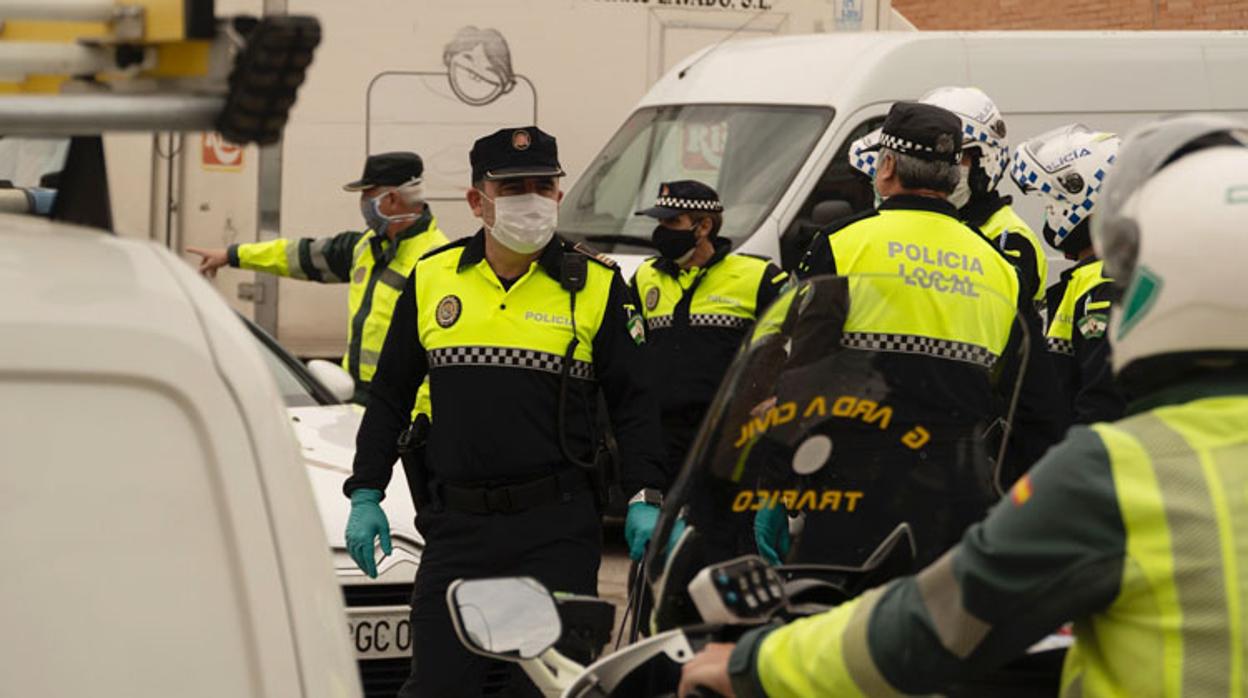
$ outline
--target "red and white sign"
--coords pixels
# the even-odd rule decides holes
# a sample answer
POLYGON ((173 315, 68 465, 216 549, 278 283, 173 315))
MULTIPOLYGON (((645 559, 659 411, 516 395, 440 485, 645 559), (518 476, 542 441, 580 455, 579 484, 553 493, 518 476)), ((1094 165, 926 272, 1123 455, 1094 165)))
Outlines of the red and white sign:
POLYGON ((219 133, 213 132, 202 133, 201 162, 205 169, 217 171, 239 171, 243 169, 243 147, 226 141, 219 133))

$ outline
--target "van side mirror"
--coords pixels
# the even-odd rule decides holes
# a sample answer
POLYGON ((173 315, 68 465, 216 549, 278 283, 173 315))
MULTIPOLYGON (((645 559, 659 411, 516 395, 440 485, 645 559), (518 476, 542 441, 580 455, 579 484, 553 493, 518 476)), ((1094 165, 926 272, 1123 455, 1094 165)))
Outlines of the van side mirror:
POLYGON ((560 618, 554 598, 541 583, 529 576, 470 580, 458 579, 447 590, 447 601, 454 627, 460 642, 471 651, 491 658, 513 661, 537 658, 553 646, 563 634, 560 618))
POLYGON ((310 373, 328 389, 330 393, 343 402, 349 401, 354 397, 355 387, 353 379, 340 365, 321 359, 313 359, 306 364, 310 373))

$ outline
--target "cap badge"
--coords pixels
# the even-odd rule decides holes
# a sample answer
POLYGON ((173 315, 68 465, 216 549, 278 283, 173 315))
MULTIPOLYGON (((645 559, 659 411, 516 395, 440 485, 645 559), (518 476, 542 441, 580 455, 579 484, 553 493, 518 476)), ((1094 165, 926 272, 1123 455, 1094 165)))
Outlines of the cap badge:
POLYGON ((436 308, 435 319, 439 326, 443 328, 448 328, 454 324, 460 315, 462 307, 460 299, 454 295, 446 295, 438 304, 436 308))
POLYGON ((660 193, 660 197, 666 197, 670 196, 670 191, 668 185, 665 184, 661 186, 660 193))
POLYGON ((935 147, 935 152, 942 154, 949 154, 953 152, 954 148, 954 144, 953 137, 946 133, 942 133, 937 136, 935 147))
POLYGON ((512 133, 512 146, 514 150, 522 151, 528 149, 531 144, 531 136, 526 130, 518 130, 512 133))

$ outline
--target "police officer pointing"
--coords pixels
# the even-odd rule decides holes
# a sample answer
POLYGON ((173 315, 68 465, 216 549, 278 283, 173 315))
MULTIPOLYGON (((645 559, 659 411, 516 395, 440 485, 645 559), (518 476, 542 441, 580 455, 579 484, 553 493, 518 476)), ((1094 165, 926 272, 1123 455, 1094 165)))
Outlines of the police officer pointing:
MULTIPOLYGON (((723 206, 715 190, 699 181, 681 180, 661 184, 654 206, 637 213, 659 220, 651 238, 661 254, 642 262, 630 284, 647 326, 647 350, 660 399, 660 410, 666 448, 665 471, 672 477, 678 470, 697 429, 744 336, 759 314, 774 300, 788 275, 765 259, 743 254, 731 254, 731 241, 717 236, 723 221, 723 206)), ((640 492, 630 504, 625 533, 633 560, 640 560, 657 518, 659 497, 640 492)))
POLYGON ((426 542, 412 597, 413 660, 403 696, 477 695, 487 661, 468 652, 456 641, 444 597, 450 581, 463 577, 531 575, 553 590, 594 595, 601 552, 601 523, 594 490, 597 390, 602 390, 621 451, 622 483, 633 491, 667 485, 659 464, 657 411, 641 354, 644 332, 634 315, 627 286, 612 263, 554 236, 562 175, 555 139, 536 127, 503 129, 476 142, 471 152, 472 186, 466 197, 484 229, 424 256, 407 281, 381 355, 371 400, 358 433, 354 472, 343 487, 353 504, 345 538, 358 565, 372 565, 376 538, 389 527, 379 506, 418 385, 428 375, 435 416, 425 449, 427 496, 418 492, 417 525, 426 542))
POLYGON ((423 161, 415 152, 391 152, 368 156, 362 177, 343 186, 347 192, 360 192, 360 209, 368 227, 364 232, 348 231, 331 237, 287 239, 231 245, 225 249, 186 248, 202 257, 200 270, 211 277, 224 265, 324 283, 349 283, 347 349, 341 363, 356 383, 356 401, 365 402, 397 298, 416 261, 426 252, 448 242, 422 198, 423 161))

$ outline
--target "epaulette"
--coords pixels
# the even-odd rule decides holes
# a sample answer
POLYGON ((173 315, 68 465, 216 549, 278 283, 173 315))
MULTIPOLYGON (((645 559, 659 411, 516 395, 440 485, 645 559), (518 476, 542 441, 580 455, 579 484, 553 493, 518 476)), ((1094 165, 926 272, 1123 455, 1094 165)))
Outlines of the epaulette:
POLYGON ((571 245, 572 249, 592 259, 606 267, 613 270, 618 269, 618 263, 614 260, 584 243, 580 242, 576 242, 571 245))
POLYGON ((773 260, 769 256, 758 254, 742 252, 737 252, 733 253, 739 256, 752 258, 758 260, 762 261, 766 263, 773 263, 773 260))
POLYGON ((446 244, 428 251, 419 258, 422 260, 435 256, 449 250, 464 246, 472 239, 472 235, 451 241, 446 244))

